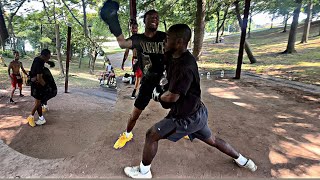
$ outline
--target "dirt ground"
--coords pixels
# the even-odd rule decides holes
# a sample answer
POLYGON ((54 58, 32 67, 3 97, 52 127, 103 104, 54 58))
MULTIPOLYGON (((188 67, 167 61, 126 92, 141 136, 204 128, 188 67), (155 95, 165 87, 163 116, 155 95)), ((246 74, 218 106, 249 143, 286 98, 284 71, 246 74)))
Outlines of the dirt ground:
MULTIPOLYGON (((236 166, 229 157, 197 140, 192 142, 183 139, 175 143, 166 140, 160 141, 158 153, 152 164, 152 170, 154 178, 256 178, 315 177, 320 177, 320 96, 318 92, 312 93, 286 87, 286 83, 272 82, 249 76, 242 76, 242 80, 232 80, 226 73, 226 78, 222 79, 212 75, 209 79, 204 75, 201 82, 202 94, 202 99, 209 111, 209 118, 208 123, 214 134, 224 139, 246 156, 253 159, 258 166, 258 170, 254 173, 236 166)), ((118 84, 117 92, 101 88, 91 89, 71 89, 69 94, 63 93, 63 89, 59 89, 57 97, 49 101, 50 112, 44 113, 48 123, 40 127, 31 128, 26 123, 26 119, 33 103, 28 87, 24 89, 25 98, 14 97, 18 102, 14 105, 7 103, 8 89, 0 91, 0 137, 3 142, 0 141, 0 178, 29 177, 41 177, 78 178, 82 177, 125 178, 123 168, 128 165, 136 165, 140 163, 146 130, 163 117, 168 111, 161 108, 160 104, 152 101, 143 113, 134 130, 134 139, 122 149, 116 151, 112 147, 120 133, 125 129, 128 116, 133 106, 133 101, 130 97, 133 86, 129 85, 118 84)))

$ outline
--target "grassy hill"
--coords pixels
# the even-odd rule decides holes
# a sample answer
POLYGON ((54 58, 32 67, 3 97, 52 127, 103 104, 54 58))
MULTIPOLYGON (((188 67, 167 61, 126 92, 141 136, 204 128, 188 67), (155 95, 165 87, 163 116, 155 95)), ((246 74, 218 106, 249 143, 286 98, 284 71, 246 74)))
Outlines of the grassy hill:
MULTIPOLYGON (((251 46, 252 51, 258 62, 259 63, 251 64, 245 54, 242 67, 242 71, 248 71, 260 74, 266 74, 271 76, 293 80, 311 84, 320 85, 320 38, 319 33, 320 25, 320 21, 318 21, 313 23, 310 30, 309 41, 305 44, 300 44, 303 30, 303 25, 300 25, 297 32, 296 41, 296 47, 297 53, 293 54, 279 54, 286 49, 290 25, 286 33, 282 33, 283 27, 280 27, 252 33, 251 38, 246 40, 251 46)), ((215 44, 213 39, 209 39, 204 43, 202 61, 198 63, 200 67, 206 70, 235 70, 237 61, 240 39, 239 35, 225 36, 225 43, 215 44)))

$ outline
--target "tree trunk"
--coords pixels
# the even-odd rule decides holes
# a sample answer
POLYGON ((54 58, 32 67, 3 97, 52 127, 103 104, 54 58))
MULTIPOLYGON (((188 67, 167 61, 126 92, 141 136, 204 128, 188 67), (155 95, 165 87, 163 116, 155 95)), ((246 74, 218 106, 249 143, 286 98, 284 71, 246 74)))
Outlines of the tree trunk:
MULTIPOLYGON (((244 47, 246 52, 251 64, 256 63, 257 61, 254 56, 251 50, 249 43, 246 41, 245 40, 244 47)), ((243 22, 242 21, 239 8, 239 2, 238 0, 234 2, 236 14, 240 27, 242 27, 243 22)))
POLYGON ((81 66, 83 55, 84 48, 81 48, 79 58, 79 68, 80 70, 81 66))
POLYGON ((223 24, 221 31, 220 37, 224 35, 225 28, 225 24, 223 24))
POLYGON ((200 60, 204 35, 205 17, 205 11, 206 0, 197 0, 197 7, 195 24, 194 37, 194 43, 193 54, 197 61, 200 60))
POLYGON ((0 39, 1 45, 4 51, 5 49, 5 41, 9 38, 9 34, 7 29, 6 26, 3 13, 2 8, 2 4, 0 0, 0 39))
POLYGON ((91 57, 90 70, 90 74, 94 74, 95 64, 96 59, 98 54, 97 48, 93 48, 95 49, 92 51, 91 57))
POLYGON ((275 13, 273 13, 271 21, 271 25, 270 29, 274 28, 273 27, 273 22, 275 17, 275 13))
POLYGON ((296 0, 296 9, 295 9, 293 14, 293 18, 290 30, 289 37, 287 45, 287 49, 282 53, 292 53, 296 52, 295 48, 296 34, 298 23, 299 16, 302 4, 302 0, 296 0))
POLYGON ((220 42, 219 41, 219 33, 222 28, 222 30, 221 37, 223 34, 225 21, 226 21, 227 16, 230 5, 228 4, 224 11, 224 13, 222 21, 220 25, 219 26, 220 20, 220 10, 217 10, 217 18, 218 16, 217 25, 217 30, 216 43, 220 42))
POLYGON ((21 2, 20 0, 20 4, 18 4, 14 12, 12 14, 11 12, 8 18, 7 17, 8 23, 9 35, 10 33, 13 40, 13 48, 16 49, 15 37, 13 25, 12 24, 14 16, 15 16, 26 0, 22 0, 21 2))
POLYGON ((1 41, 2 50, 5 51, 5 41, 1 41))
POLYGON ((218 14, 216 14, 217 16, 217 21, 216 28, 217 26, 216 31, 216 38, 215 43, 219 43, 219 38, 220 24, 219 25, 220 21, 220 9, 218 9, 216 13, 218 14))
POLYGON ((245 46, 246 33, 248 21, 249 12, 250 10, 250 1, 252 0, 245 0, 245 5, 243 21, 242 23, 241 30, 240 42, 238 56, 237 66, 235 79, 240 79, 241 72, 241 68, 243 60, 244 44, 245 46))
POLYGON ((284 33, 287 32, 287 22, 289 18, 289 13, 285 15, 284 20, 284 28, 282 32, 284 33))
POLYGON ((10 16, 8 19, 8 26, 9 34, 11 38, 10 39, 12 44, 11 45, 12 48, 15 49, 16 49, 15 37, 14 32, 12 21, 13 21, 13 16, 10 16))
POLYGON ((56 42, 56 47, 57 59, 59 63, 60 71, 60 76, 64 77, 65 76, 64 71, 62 59, 61 54, 61 48, 60 33, 59 24, 55 24, 55 28, 56 42))
POLYGON ((308 4, 307 17, 304 24, 304 29, 301 41, 301 43, 307 43, 310 29, 310 25, 312 20, 312 15, 313 3, 311 2, 308 4))
POLYGON ((251 38, 251 31, 252 17, 252 10, 251 8, 250 13, 249 24, 248 28, 248 32, 247 39, 251 38))
POLYGON ((167 27, 166 20, 163 21, 163 22, 165 30, 166 33, 167 31, 167 27))
POLYGON ((89 35, 88 30, 87 22, 86 11, 86 5, 85 0, 82 0, 83 14, 83 28, 85 36, 86 37, 88 37, 88 33, 89 35))

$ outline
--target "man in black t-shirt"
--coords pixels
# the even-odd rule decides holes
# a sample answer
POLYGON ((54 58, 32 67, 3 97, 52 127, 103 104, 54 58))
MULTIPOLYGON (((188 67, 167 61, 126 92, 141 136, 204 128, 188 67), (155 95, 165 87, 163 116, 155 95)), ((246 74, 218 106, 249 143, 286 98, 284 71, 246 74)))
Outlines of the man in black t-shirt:
POLYGON ((29 74, 31 82, 31 96, 35 98, 35 104, 31 112, 31 115, 27 118, 29 125, 33 127, 37 124, 38 125, 42 125, 46 123, 46 121, 43 116, 42 113, 41 101, 46 101, 46 99, 45 98, 48 92, 49 83, 45 82, 45 78, 49 78, 44 76, 44 64, 50 60, 51 56, 51 52, 47 49, 43 49, 40 56, 35 58, 33 61, 29 74), (34 121, 34 115, 37 110, 39 117, 38 121, 34 121))
POLYGON ((141 81, 141 85, 139 91, 139 93, 135 101, 133 110, 128 120, 126 131, 122 133, 114 145, 114 149, 122 148, 129 141, 133 138, 132 130, 134 127, 137 120, 149 102, 152 97, 152 92, 155 87, 158 86, 164 70, 164 41, 166 37, 166 33, 157 30, 159 22, 159 17, 158 12, 154 10, 150 10, 145 13, 143 20, 145 24, 145 32, 142 34, 136 34, 132 35, 129 39, 125 39, 122 33, 117 15, 117 11, 119 7, 118 3, 111 0, 107 0, 101 9, 100 14, 101 17, 106 23, 109 27, 110 31, 116 36, 118 43, 121 48, 125 48, 136 49, 137 53, 138 60, 139 66, 143 73, 143 77, 141 81))
POLYGON ((163 107, 170 107, 170 111, 164 119, 157 123, 148 130, 146 134, 146 138, 143 153, 142 160, 139 166, 131 167, 126 167, 124 170, 127 176, 134 178, 152 178, 151 169, 151 163, 157 152, 158 146, 158 141, 161 139, 168 139, 175 142, 186 135, 190 136, 190 140, 197 138, 209 145, 216 148, 234 159, 237 164, 254 172, 257 168, 253 161, 244 157, 229 144, 220 138, 213 136, 208 126, 208 113, 207 109, 201 100, 200 78, 196 61, 192 54, 186 49, 191 36, 191 29, 186 24, 177 24, 170 27, 167 34, 166 51, 169 54, 168 59, 168 64, 166 68, 167 72, 168 88, 165 92, 158 88, 155 88, 152 96, 155 101, 159 101, 163 107))

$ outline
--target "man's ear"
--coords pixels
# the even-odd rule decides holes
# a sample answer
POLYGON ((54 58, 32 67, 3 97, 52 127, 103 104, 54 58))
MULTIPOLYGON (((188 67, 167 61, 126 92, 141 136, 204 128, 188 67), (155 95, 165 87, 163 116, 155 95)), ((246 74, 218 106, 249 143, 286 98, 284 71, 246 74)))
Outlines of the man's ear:
POLYGON ((176 44, 181 45, 184 43, 184 42, 183 38, 177 38, 176 40, 176 44))

